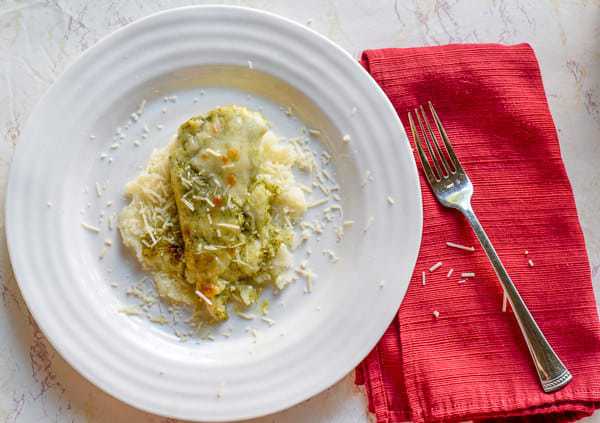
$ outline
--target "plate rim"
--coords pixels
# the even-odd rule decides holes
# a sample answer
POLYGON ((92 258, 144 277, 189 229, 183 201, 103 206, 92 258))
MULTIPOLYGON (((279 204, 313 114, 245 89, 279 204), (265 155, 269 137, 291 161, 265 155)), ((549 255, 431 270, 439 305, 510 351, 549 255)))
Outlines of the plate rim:
MULTIPOLYGON (((15 147, 7 179, 4 209, 5 223, 5 232, 9 257, 16 281, 28 308, 40 329, 50 344, 73 369, 96 387, 114 398, 142 411, 167 417, 181 418, 181 416, 162 414, 153 409, 115 395, 91 375, 82 369, 81 363, 73 358, 66 346, 61 343, 57 337, 49 336, 43 319, 37 319, 41 312, 35 305, 28 301, 27 290, 22 284, 24 271, 19 267, 14 265, 17 248, 13 229, 15 224, 10 209, 18 193, 15 187, 16 171, 13 165, 22 154, 23 146, 27 139, 35 116, 39 114, 54 93, 58 81, 69 76, 75 65, 86 57, 102 47, 110 39, 124 31, 130 30, 148 20, 159 18, 164 15, 183 13, 188 10, 221 10, 255 14, 263 18, 275 20, 305 31, 316 37, 355 64, 354 68, 367 78, 375 94, 395 118, 393 124, 399 129, 399 138, 404 137, 410 150, 410 142, 399 117, 390 100, 373 78, 352 55, 330 39, 314 30, 291 19, 269 11, 248 7, 228 5, 192 5, 165 9, 142 17, 103 36, 93 45, 74 58, 70 62, 39 99, 31 111, 24 126, 18 142, 15 147)), ((423 219, 423 205, 418 172, 414 156, 410 153, 410 158, 413 187, 416 197, 410 200, 416 202, 415 243, 411 261, 407 267, 411 269, 401 301, 406 294, 411 276, 414 271, 422 239, 423 219)), ((313 392, 306 392, 301 396, 282 404, 268 412, 249 413, 243 416, 236 417, 234 421, 264 416, 282 411, 300 403, 320 393, 337 383, 356 367, 367 355, 358 358, 350 368, 343 371, 341 375, 313 392)), ((381 328, 379 339, 397 314, 393 314, 391 319, 385 327, 381 328)), ((230 418, 208 420, 211 421, 233 421, 230 418)), ((369 348, 374 348, 378 341, 369 348)), ((14 220, 19 221, 15 215, 14 220)))

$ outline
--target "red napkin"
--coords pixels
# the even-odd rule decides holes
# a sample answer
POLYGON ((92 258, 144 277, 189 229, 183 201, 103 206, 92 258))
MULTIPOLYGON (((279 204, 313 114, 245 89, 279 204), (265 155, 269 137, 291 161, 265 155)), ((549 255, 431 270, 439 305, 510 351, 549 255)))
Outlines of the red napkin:
POLYGON ((585 246, 570 185, 562 161, 555 127, 547 104, 538 64, 529 44, 511 46, 491 45, 453 45, 425 48, 371 50, 363 53, 362 62, 393 103, 409 134, 407 111, 431 99, 441 117, 456 152, 475 187, 473 206, 508 271, 545 335, 573 375, 573 381, 561 391, 548 395, 542 391, 525 344, 511 311, 502 312, 502 291, 490 264, 464 218, 458 212, 441 207, 434 197, 421 173, 424 215, 423 240, 415 271, 398 315, 376 347, 356 370, 356 382, 366 386, 370 409, 380 422, 426 422, 479 420, 516 420, 571 421, 590 415, 600 404, 600 329, 585 246), (446 247, 447 240, 477 248, 472 253, 446 247), (475 277, 459 284, 461 272, 475 272, 475 277), (429 267, 442 260, 443 266, 430 274, 429 267), (421 286, 422 271, 428 276, 426 286, 421 286), (437 320, 432 314, 435 309, 440 313, 437 320), (452 267, 454 275, 446 277, 452 267))

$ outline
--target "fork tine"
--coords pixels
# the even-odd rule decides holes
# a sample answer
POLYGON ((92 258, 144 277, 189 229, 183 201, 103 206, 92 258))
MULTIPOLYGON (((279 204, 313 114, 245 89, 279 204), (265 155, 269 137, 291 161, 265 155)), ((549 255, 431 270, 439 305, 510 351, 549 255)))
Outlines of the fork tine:
MULTIPOLYGON (((439 177, 439 179, 443 178, 443 173, 439 165, 439 161, 435 154, 424 126, 418 108, 414 109, 417 119, 418 123, 422 133, 424 139, 425 139, 428 151, 433 162, 434 167, 439 177)), ((423 114, 423 119, 426 119, 424 112, 423 114)))
POLYGON ((422 105, 420 107, 421 113, 425 122, 426 127, 432 140, 439 158, 440 158, 442 166, 446 173, 446 175, 450 175, 451 171, 449 165, 443 152, 440 145, 438 138, 435 134, 430 125, 429 121, 422 105))
POLYGON ((432 186, 437 180, 434 174, 427 158, 421 144, 422 143, 419 134, 412 117, 411 112, 408 112, 408 117, 413 139, 418 151, 421 163, 423 167, 426 178, 432 186))
POLYGON ((456 171, 462 170, 462 167, 457 157, 454 152, 449 139, 443 126, 441 121, 436 112, 431 101, 429 101, 428 104, 432 115, 436 124, 438 130, 444 142, 446 149, 456 171))

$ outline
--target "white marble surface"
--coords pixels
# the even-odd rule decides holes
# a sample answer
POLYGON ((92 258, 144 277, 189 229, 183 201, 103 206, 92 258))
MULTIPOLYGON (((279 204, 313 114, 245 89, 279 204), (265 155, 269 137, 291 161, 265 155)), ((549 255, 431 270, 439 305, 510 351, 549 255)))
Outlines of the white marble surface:
MULTIPOLYGON (((481 0, 396 1, 372 0, 310 0, 306 1, 247 0, 223 2, 269 10, 310 26, 338 43, 356 57, 366 48, 412 46, 461 42, 530 42, 539 58, 551 109, 559 131, 564 159, 573 185, 593 271, 596 293, 600 292, 600 110, 600 2, 589 0, 523 0, 519 1, 481 0)), ((32 108, 49 86, 80 53, 117 28, 156 11, 184 5, 207 3, 202 1, 130 0, 0 0, 0 201, 3 206, 7 174, 15 144, 32 108)), ((4 231, 0 233, 0 422, 174 422, 172 420, 146 414, 121 403, 97 389, 79 375, 53 350, 30 316, 13 277, 5 244, 4 231)), ((262 422, 364 422, 369 420, 363 395, 353 384, 351 374, 329 390, 289 410, 255 421, 262 422)), ((589 419, 600 422, 600 416, 589 419)), ((4 223, 0 214, 0 229, 4 223)))

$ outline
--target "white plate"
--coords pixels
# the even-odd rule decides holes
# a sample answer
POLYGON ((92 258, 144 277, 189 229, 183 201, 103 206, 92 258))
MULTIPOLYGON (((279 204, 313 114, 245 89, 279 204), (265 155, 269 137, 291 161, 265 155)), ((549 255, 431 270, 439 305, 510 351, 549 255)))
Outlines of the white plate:
POLYGON ((377 342, 394 315, 404 295, 416 258, 421 236, 421 201, 415 164, 405 134, 394 109, 379 87, 352 57, 317 33, 280 17, 250 9, 212 6, 176 9, 153 15, 119 30, 89 50, 63 74, 36 107, 21 138, 11 168, 6 207, 7 235, 12 263, 23 294, 34 317, 53 345, 74 368, 106 392, 136 407, 165 416, 204 421, 221 421, 254 417, 284 409, 324 390, 352 370, 377 342), (124 294, 128 283, 141 275, 130 255, 120 247, 119 236, 97 220, 123 206, 122 185, 138 172, 137 166, 145 163, 152 148, 163 145, 185 118, 224 103, 238 103, 261 109, 279 134, 292 137, 302 125, 322 129, 321 146, 330 152, 346 218, 356 221, 339 244, 334 241, 332 227, 313 245, 314 271, 318 274, 313 293, 304 295, 301 280, 275 298, 270 315, 277 324, 232 320, 233 336, 212 341, 181 341, 167 329, 139 317, 126 316, 116 311, 133 300, 124 294), (126 129, 123 125, 144 98, 147 104, 141 118, 126 129), (331 245, 340 257, 339 263, 328 264, 319 249, 331 245), (120 125, 126 135, 121 147, 112 151, 114 130, 120 125), (102 234, 94 234, 81 228, 81 221, 102 226, 102 234), (98 258, 105 237, 114 242, 104 260, 98 258), (97 198, 94 182, 107 183, 107 191, 97 198), (256 342, 243 328, 255 327, 261 332, 256 342), (279 108, 291 106, 295 117, 288 117, 279 108), (147 139, 141 138, 144 123, 151 129, 147 139), (374 177, 362 188, 367 170, 374 177), (341 141, 344 133, 352 137, 348 146, 341 141), (164 102, 164 96, 177 96, 177 102, 164 102), (386 201, 388 194, 397 200, 393 206, 386 201), (105 151, 114 161, 99 157, 105 151))

